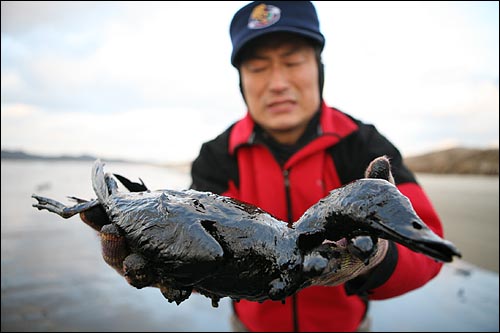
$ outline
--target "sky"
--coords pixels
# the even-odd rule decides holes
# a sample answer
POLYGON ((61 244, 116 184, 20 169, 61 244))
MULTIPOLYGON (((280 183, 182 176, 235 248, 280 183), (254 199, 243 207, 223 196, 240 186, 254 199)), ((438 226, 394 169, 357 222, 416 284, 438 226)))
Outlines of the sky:
MULTIPOLYGON (((103 158, 120 158, 157 163, 186 162, 196 158, 202 143, 215 137, 247 112, 238 85, 238 72, 230 63, 231 43, 228 29, 233 14, 248 1, 175 2, 65 1, 43 2, 1 1, 1 148, 45 155, 74 155, 89 154, 103 158)), ((376 127, 406 156, 457 146, 487 148, 499 146, 499 5, 497 1, 443 2, 341 2, 313 1, 318 13, 321 29, 326 38, 323 60, 325 67, 324 96, 326 103, 376 127)))

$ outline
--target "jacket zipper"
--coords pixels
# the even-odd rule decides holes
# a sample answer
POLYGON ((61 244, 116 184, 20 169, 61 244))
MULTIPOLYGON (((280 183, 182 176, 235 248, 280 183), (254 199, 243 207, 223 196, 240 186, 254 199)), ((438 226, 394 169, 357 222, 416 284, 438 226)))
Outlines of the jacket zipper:
MULTIPOLYGON (((285 189, 286 199, 288 226, 291 227, 293 223, 292 207, 291 202, 290 190, 289 171, 288 169, 284 169, 283 172, 284 181, 285 189)), ((298 333, 298 322, 297 295, 293 293, 292 298, 292 307, 293 331, 298 333)))

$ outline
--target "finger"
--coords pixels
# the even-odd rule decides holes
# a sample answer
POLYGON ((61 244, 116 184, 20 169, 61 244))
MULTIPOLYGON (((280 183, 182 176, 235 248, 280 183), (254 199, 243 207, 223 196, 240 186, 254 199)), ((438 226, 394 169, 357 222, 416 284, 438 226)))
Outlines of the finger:
POLYGON ((123 269, 123 262, 129 253, 125 238, 120 234, 118 228, 112 224, 108 224, 103 226, 100 233, 102 255, 105 262, 116 270, 122 275, 124 274, 123 269))
POLYGON ((330 271, 325 270, 325 272, 317 277, 311 280, 313 285, 328 286, 335 286, 346 282, 360 275, 367 273, 381 262, 386 255, 388 248, 388 241, 384 239, 378 239, 377 246, 377 250, 367 263, 359 258, 351 254, 347 248, 347 246, 336 246, 337 255, 330 260, 334 263, 327 266, 336 268, 330 271))
POLYGON ((371 236, 357 236, 349 240, 348 247, 349 252, 357 257, 366 263, 368 263, 371 257, 376 253, 377 249, 377 237, 371 236))

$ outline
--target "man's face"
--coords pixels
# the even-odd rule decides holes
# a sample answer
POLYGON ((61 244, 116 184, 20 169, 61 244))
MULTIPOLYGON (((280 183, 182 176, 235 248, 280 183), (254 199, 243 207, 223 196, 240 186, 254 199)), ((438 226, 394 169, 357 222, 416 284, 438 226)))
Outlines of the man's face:
POLYGON ((315 52, 312 46, 302 39, 287 38, 269 42, 254 49, 251 54, 242 61, 240 69, 243 91, 249 111, 254 120, 277 140, 283 143, 294 143, 304 131, 310 119, 318 109, 320 104, 318 69, 315 52))

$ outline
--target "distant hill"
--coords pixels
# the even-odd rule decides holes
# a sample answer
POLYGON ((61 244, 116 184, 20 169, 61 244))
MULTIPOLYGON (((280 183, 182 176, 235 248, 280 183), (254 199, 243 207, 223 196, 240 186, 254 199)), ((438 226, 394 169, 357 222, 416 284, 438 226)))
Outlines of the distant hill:
POLYGON ((403 160, 409 168, 415 172, 444 174, 470 174, 499 175, 499 148, 487 149, 461 148, 453 148, 444 150, 431 152, 416 156, 407 157, 403 160))
MULTIPOLYGON (((94 161, 99 158, 91 155, 81 155, 75 156, 65 155, 49 156, 33 154, 26 153, 22 151, 1 150, 1 159, 33 160, 58 161, 94 161)), ((101 158, 105 161, 112 162, 126 162, 133 163, 133 162, 121 159, 109 159, 101 158)))
MULTIPOLYGON (((415 156, 409 156, 404 158, 405 163, 413 172, 447 174, 472 174, 495 175, 499 174, 499 148, 487 149, 459 148, 453 148, 444 150, 431 152, 415 156)), ((45 156, 26 153, 22 151, 17 151, 1 150, 1 159, 35 160, 58 161, 93 161, 99 158, 91 155, 68 156, 70 155, 49 156, 45 156)), ((105 161, 114 162, 141 163, 122 159, 112 159, 100 158, 105 161)), ((173 165, 189 171, 190 163, 184 163, 179 166, 173 165)), ((172 167, 172 164, 165 164, 164 166, 172 167)))

